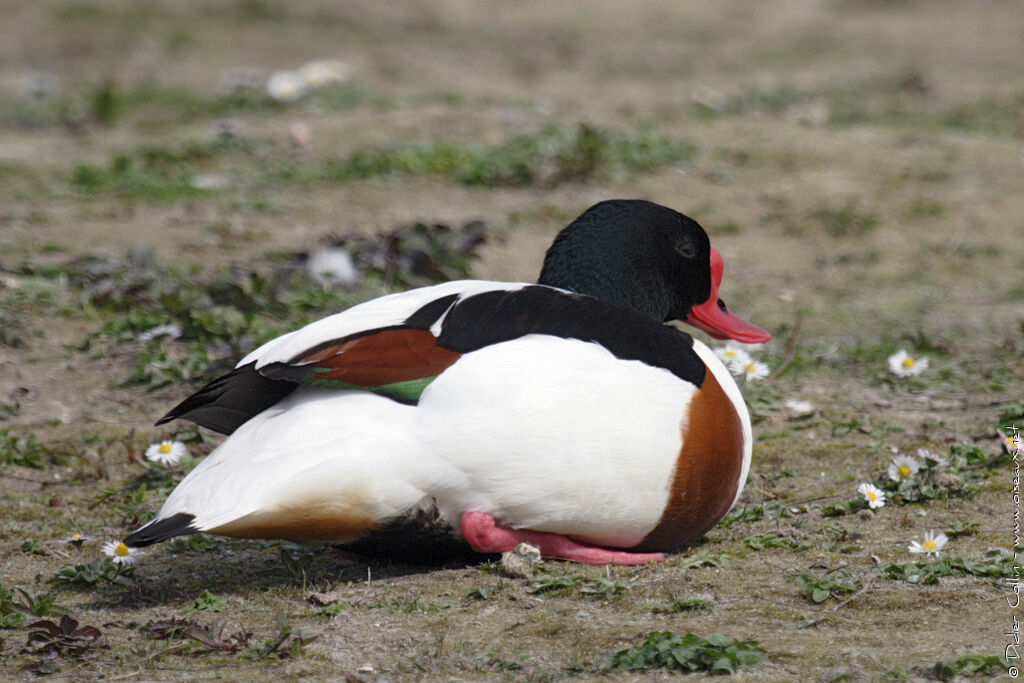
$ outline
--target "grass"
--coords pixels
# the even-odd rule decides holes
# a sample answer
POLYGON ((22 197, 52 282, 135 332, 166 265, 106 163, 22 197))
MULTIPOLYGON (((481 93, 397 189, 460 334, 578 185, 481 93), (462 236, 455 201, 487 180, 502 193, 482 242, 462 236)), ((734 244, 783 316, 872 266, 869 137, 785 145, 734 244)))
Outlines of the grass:
POLYGON ((654 599, 642 601, 637 604, 638 609, 658 614, 666 614, 692 612, 709 612, 715 610, 715 604, 713 600, 699 597, 692 597, 690 598, 682 598, 669 601, 654 599))
MULTIPOLYGON (((205 93, 188 88, 159 84, 143 84, 133 87, 109 79, 69 92, 45 92, 33 98, 0 97, 0 124, 29 130, 60 129, 78 133, 123 125, 148 133, 170 130, 200 122, 212 122, 229 117, 242 116, 266 117, 286 112, 286 106, 273 101, 264 91, 261 83, 205 93)), ((344 112, 361 105, 371 106, 380 111, 386 111, 404 104, 382 94, 371 93, 356 85, 348 84, 321 89, 304 99, 298 108, 344 112)), ((445 99, 447 95, 441 93, 405 104, 409 106, 445 99)))
POLYGON ((111 196, 164 203, 212 198, 232 188, 320 184, 324 182, 339 184, 411 176, 438 176, 460 185, 486 187, 549 187, 653 170, 663 166, 692 160, 697 148, 689 142, 674 140, 649 127, 627 132, 604 130, 583 124, 573 127, 551 124, 532 134, 516 136, 496 145, 469 144, 450 142, 399 142, 376 148, 358 149, 342 157, 315 161, 288 161, 277 146, 226 134, 206 141, 194 141, 172 147, 147 147, 114 155, 106 165, 77 164, 67 176, 73 189, 92 197, 111 196), (200 172, 229 163, 238 173, 202 176, 200 172))
POLYGON ((743 116, 761 115, 775 117, 798 116, 801 107, 817 103, 824 113, 811 125, 825 125, 837 128, 868 125, 900 128, 911 126, 916 128, 947 129, 988 134, 1004 137, 1012 134, 1018 122, 1019 109, 1024 102, 1024 93, 1007 94, 966 102, 944 102, 937 98, 929 74, 913 71, 899 71, 870 76, 834 80, 811 86, 798 85, 784 81, 765 86, 761 85, 748 86, 712 105, 705 102, 694 105, 695 112, 704 117, 743 116))
POLYGON ((358 150, 340 160, 328 160, 318 169, 291 168, 284 172, 288 177, 339 182, 403 176, 436 175, 462 185, 488 187, 552 187, 568 182, 581 182, 622 169, 635 172, 649 170, 668 164, 687 161, 696 153, 691 143, 672 140, 654 130, 644 129, 626 133, 602 130, 583 124, 573 128, 551 124, 536 133, 514 137, 495 146, 448 143, 401 143, 374 149, 358 150))
POLYGON ((928 562, 890 563, 880 569, 886 578, 914 584, 929 585, 938 583, 942 577, 963 577, 967 576, 1020 579, 1020 569, 1015 565, 1014 552, 997 548, 988 551, 977 557, 971 558, 959 558, 955 557, 928 562))
POLYGON ((609 599, 619 597, 626 591, 627 587, 621 580, 601 577, 596 578, 581 574, 575 574, 568 576, 544 576, 534 582, 530 589, 531 593, 537 595, 565 595, 576 594, 582 596, 609 599))
POLYGON ((876 227, 880 221, 879 217, 869 210, 862 208, 858 200, 850 199, 838 208, 824 207, 811 212, 810 217, 818 222, 829 236, 840 238, 847 237, 860 237, 866 235, 876 227))
POLYGON ((861 580, 842 573, 830 575, 816 576, 809 573, 799 575, 799 582, 806 596, 812 603, 819 604, 831 600, 840 601, 844 598, 862 589, 864 585, 861 580))
MULTIPOLYGON (((947 455, 941 457, 931 453, 921 460, 922 470, 913 476, 895 481, 886 473, 878 475, 872 482, 885 493, 885 503, 891 505, 919 504, 926 501, 953 498, 971 499, 981 488, 985 479, 993 473, 986 468, 1009 458, 1005 453, 994 453, 970 444, 956 444, 951 447, 947 455)), ((867 503, 864 498, 860 497, 826 505, 821 512, 828 518, 854 513, 867 508, 867 503)))
POLYGON ((630 670, 655 669, 663 668, 672 671, 688 672, 707 671, 712 674, 732 674, 742 668, 754 668, 761 664, 764 658, 764 652, 754 640, 732 640, 720 634, 713 635, 709 640, 690 633, 681 636, 665 631, 648 633, 642 645, 619 648, 610 654, 609 667, 613 669, 630 670))
POLYGON ((51 452, 46 447, 39 443, 35 435, 19 436, 12 434, 6 429, 0 429, 0 462, 9 465, 39 469, 43 468, 50 458, 51 452))
POLYGON ((230 156, 252 157, 253 152, 249 143, 237 137, 221 135, 209 141, 194 141, 175 147, 143 147, 129 154, 120 153, 113 156, 107 165, 78 164, 69 174, 68 181, 73 188, 90 196, 113 196, 162 202, 171 202, 216 195, 215 190, 205 188, 197 174, 202 167, 230 156))
POLYGON ((937 662, 933 666, 920 669, 918 673, 927 678, 944 681, 955 680, 959 677, 994 676, 1007 671, 1013 666, 1006 657, 993 654, 970 653, 958 657, 950 662, 937 662))

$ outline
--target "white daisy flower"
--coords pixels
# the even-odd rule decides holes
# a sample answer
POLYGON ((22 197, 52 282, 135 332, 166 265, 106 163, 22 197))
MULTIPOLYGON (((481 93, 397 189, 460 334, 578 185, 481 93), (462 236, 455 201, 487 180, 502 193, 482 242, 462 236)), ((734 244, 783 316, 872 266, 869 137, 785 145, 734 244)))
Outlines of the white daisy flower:
POLYGON ((181 337, 183 333, 182 327, 175 323, 165 323, 149 329, 137 335, 137 339, 142 342, 148 342, 159 337, 167 337, 171 339, 176 339, 181 337))
POLYGON ((94 539, 94 537, 84 535, 78 532, 75 532, 69 537, 62 540, 62 542, 73 545, 77 548, 81 548, 83 544, 94 539))
POLYGON ((111 558, 114 563, 123 566, 129 566, 135 563, 140 552, 135 548, 129 547, 122 541, 107 541, 103 546, 102 550, 105 555, 111 558))
POLYGON ((733 363, 745 364, 750 362, 751 358, 749 354, 738 342, 730 341, 723 347, 716 348, 714 351, 715 355, 727 366, 731 369, 733 363))
POLYGON ((949 465, 949 460, 924 448, 919 448, 916 453, 918 460, 924 462, 931 461, 936 466, 944 467, 949 465))
POLYGON ((1024 455, 1024 438, 1017 429, 1012 429, 1009 433, 1005 433, 1001 430, 997 429, 1000 440, 1009 454, 1024 455))
POLYGON ((351 73, 351 65, 341 60, 335 59, 314 60, 300 67, 298 73, 308 88, 317 88, 330 83, 338 83, 347 80, 351 73))
POLYGON ((918 460, 910 456, 900 454, 896 456, 887 468, 887 474, 890 479, 897 482, 910 478, 920 470, 922 464, 918 460))
POLYGON ((184 456, 188 454, 188 450, 184 443, 177 441, 164 440, 159 443, 155 443, 150 445, 145 452, 146 459, 150 461, 166 465, 174 465, 184 456))
POLYGON ((920 374, 928 368, 929 361, 927 357, 916 358, 912 356, 904 349, 901 349, 892 355, 887 360, 889 371, 899 377, 905 377, 916 376, 920 374))
POLYGON ((789 399, 785 401, 785 408, 794 415, 800 417, 810 415, 814 412, 814 405, 809 401, 803 400, 789 399))
POLYGON ((279 71, 271 75, 268 80, 266 86, 268 94, 275 100, 282 102, 291 102, 296 100, 303 96, 307 90, 307 86, 305 81, 299 73, 290 71, 279 71))
POLYGON ((909 552, 921 554, 922 552, 928 556, 933 556, 937 558, 941 550, 948 540, 947 536, 943 533, 936 534, 930 530, 925 533, 923 544, 913 539, 908 547, 909 552))
POLYGON ((769 368, 767 364, 759 361, 749 359, 744 363, 734 362, 730 364, 730 371, 737 376, 743 375, 747 382, 763 379, 769 375, 769 368))
POLYGON ((868 503, 870 509, 875 509, 885 506, 885 493, 870 483, 861 483, 857 490, 865 499, 868 503))
POLYGON ((342 247, 334 247, 316 251, 309 256, 306 266, 311 277, 324 287, 330 287, 336 285, 343 287, 351 287, 358 284, 360 277, 357 269, 349 252, 342 247))

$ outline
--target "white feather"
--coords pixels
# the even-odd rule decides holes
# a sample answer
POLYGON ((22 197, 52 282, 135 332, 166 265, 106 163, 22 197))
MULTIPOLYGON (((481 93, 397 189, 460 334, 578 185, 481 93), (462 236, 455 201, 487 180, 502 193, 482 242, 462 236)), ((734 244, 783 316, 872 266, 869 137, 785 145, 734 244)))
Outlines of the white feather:
POLYGON ((314 501, 356 501, 362 513, 375 519, 389 519, 415 506, 423 498, 426 487, 459 484, 445 479, 459 476, 414 440, 410 427, 415 409, 373 394, 302 387, 273 407, 245 423, 181 482, 165 503, 159 517, 163 519, 181 511, 195 515, 193 526, 202 530, 213 529, 255 513, 268 513, 314 501))

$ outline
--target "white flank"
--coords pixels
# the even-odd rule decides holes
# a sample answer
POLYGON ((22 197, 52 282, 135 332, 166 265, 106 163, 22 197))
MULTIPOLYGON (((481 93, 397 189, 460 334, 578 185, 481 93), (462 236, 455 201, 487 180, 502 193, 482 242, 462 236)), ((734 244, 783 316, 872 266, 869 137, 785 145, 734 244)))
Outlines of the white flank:
POLYGON ((316 505, 351 508, 351 512, 377 519, 391 518, 415 506, 424 496, 424 488, 455 475, 412 440, 410 427, 415 409, 372 394, 303 387, 270 409, 249 420, 191 472, 172 493, 161 510, 159 519, 183 512, 195 515, 194 526, 202 530, 213 529, 255 513, 273 513, 279 510, 316 505))

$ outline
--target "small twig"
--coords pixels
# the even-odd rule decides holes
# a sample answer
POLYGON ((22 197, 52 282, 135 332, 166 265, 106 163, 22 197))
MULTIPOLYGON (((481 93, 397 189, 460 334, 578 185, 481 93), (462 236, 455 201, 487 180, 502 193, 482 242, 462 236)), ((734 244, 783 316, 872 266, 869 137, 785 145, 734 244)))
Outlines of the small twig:
POLYGON ((23 477, 13 474, 6 472, 0 472, 0 476, 7 478, 31 483, 43 486, 47 485, 51 482, 45 481, 38 481, 34 479, 23 477))
MULTIPOLYGON (((845 600, 841 602, 832 608, 831 611, 834 612, 845 606, 868 590, 870 584, 866 584, 865 586, 845 600)), ((826 614, 799 624, 798 628, 804 629, 814 626, 828 618, 827 612, 826 614)))
POLYGON ((799 348, 799 340, 802 328, 804 318, 803 314, 799 314, 796 319, 793 330, 788 339, 786 345, 787 356, 783 362, 775 372, 775 376, 780 376, 784 371, 794 360, 799 348))
POLYGON ((843 563, 824 572, 823 576, 827 576, 827 575, 839 570, 847 568, 850 565, 843 563))
POLYGON ((760 558, 759 562, 766 565, 774 568, 780 571, 785 572, 790 571, 789 569, 780 565, 773 564, 769 561, 760 558))
POLYGON ((436 639, 435 648, 435 657, 440 657, 443 651, 444 645, 447 638, 451 631, 451 627, 449 625, 444 632, 436 639))
POLYGON ((819 501, 825 500, 842 498, 842 495, 834 494, 832 495, 818 496, 810 498, 782 503, 785 506, 797 506, 819 501))
POLYGON ((869 588, 870 584, 869 583, 864 585, 864 587, 855 593, 845 600, 833 607, 833 612, 843 607, 864 593, 869 588))
POLYGON ((127 674, 122 675, 107 679, 107 680, 112 681, 116 681, 123 680, 141 675, 143 673, 141 669, 140 670, 127 674))
POLYGON ((970 465, 965 465, 959 468, 962 470, 971 470, 984 468, 996 464, 1001 460, 1007 457, 1008 454, 1001 453, 981 463, 977 463, 970 465))

